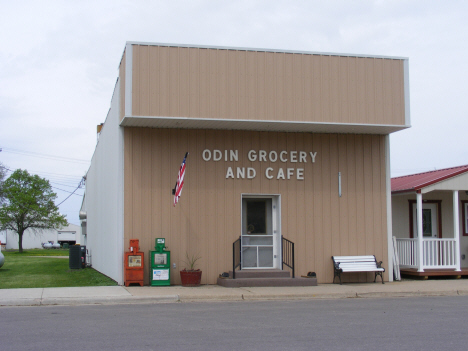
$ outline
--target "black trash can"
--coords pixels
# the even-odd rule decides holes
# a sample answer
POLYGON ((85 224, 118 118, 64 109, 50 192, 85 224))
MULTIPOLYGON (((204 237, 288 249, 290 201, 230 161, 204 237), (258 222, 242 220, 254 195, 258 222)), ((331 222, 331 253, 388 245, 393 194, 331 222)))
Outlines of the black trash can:
POLYGON ((69 248, 69 268, 72 269, 81 269, 81 246, 79 245, 71 245, 69 248))

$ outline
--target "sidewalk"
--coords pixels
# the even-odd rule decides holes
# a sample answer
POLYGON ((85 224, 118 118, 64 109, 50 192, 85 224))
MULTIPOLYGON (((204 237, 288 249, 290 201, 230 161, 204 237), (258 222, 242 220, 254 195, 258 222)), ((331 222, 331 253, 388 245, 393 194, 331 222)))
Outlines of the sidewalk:
POLYGON ((323 284, 313 287, 266 287, 226 288, 215 285, 207 285, 190 288, 179 286, 157 287, 143 287, 133 286, 129 287, 117 286, 61 288, 9 289, 0 289, 0 306, 28 306, 51 305, 116 304, 189 302, 236 301, 282 300, 313 299, 364 298, 431 296, 449 296, 468 295, 468 280, 457 279, 439 280, 388 282, 384 284, 379 283, 343 284, 323 284))

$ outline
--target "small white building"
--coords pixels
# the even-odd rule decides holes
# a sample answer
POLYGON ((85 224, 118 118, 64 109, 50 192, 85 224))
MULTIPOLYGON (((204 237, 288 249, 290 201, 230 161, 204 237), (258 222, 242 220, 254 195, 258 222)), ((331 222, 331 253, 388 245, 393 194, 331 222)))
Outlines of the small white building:
MULTIPOLYGON (((42 248, 42 244, 50 242, 54 243, 58 243, 62 245, 66 243, 73 245, 76 243, 80 243, 81 235, 81 227, 74 224, 69 224, 69 225, 58 230, 54 229, 35 231, 31 229, 26 230, 23 236, 23 249, 42 248)), ((4 243, 6 249, 19 249, 18 241, 19 239, 17 233, 11 230, 5 230, 0 233, 0 240, 3 247, 4 243)))
POLYGON ((392 194, 392 219, 393 234, 396 238, 400 269, 401 273, 420 276, 441 275, 468 275, 468 165, 449 168, 394 178, 391 179, 392 194))

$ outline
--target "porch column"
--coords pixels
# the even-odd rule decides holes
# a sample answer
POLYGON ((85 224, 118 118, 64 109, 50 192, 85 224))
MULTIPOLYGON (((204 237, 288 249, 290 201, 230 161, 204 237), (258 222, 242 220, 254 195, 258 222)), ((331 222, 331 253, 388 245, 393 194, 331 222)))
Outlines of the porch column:
POLYGON ((422 219, 422 195, 419 191, 416 195, 417 195, 417 209, 416 213, 417 221, 417 234, 418 254, 418 272, 422 272, 424 271, 423 266, 423 240, 422 219))
POLYGON ((461 271, 460 262, 460 247, 459 226, 459 203, 458 199, 459 199, 457 190, 453 190, 453 222, 454 228, 455 250, 455 259, 456 271, 461 271))

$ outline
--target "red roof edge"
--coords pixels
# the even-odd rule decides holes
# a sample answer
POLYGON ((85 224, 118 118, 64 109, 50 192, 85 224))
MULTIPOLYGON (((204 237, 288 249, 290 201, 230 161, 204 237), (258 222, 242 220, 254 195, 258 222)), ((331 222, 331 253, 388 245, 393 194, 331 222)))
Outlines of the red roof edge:
POLYGON ((397 177, 391 178, 394 180, 403 178, 408 177, 414 177, 420 175, 426 175, 432 173, 437 173, 450 170, 450 169, 454 169, 453 173, 444 174, 444 175, 430 180, 420 184, 414 185, 404 189, 392 190, 392 194, 408 193, 421 191, 421 189, 428 186, 442 181, 468 172, 468 165, 463 165, 461 166, 451 167, 443 169, 425 172, 413 174, 397 177))
MULTIPOLYGON (((464 173, 468 172, 468 168, 467 168, 460 170, 442 177, 422 184, 415 188, 415 190, 418 190, 433 184, 456 176, 464 173)), ((465 166, 460 166, 463 167, 465 166)))

